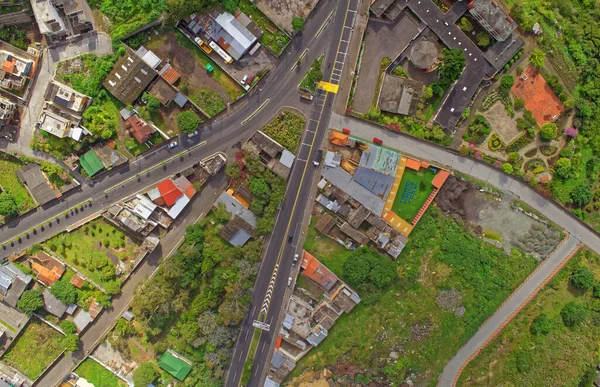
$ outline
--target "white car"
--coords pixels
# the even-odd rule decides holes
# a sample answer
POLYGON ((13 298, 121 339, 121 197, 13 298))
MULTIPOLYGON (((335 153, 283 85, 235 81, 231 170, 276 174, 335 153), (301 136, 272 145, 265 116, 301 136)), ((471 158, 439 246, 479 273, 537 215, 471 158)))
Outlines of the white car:
POLYGON ((249 76, 247 75, 248 74, 244 75, 241 81, 241 84, 244 85, 245 85, 247 81, 249 76))
POLYGON ((295 254, 292 265, 293 266, 295 267, 297 262, 298 262, 299 259, 299 255, 297 254, 295 254))
POLYGON ((189 136, 187 137, 191 138, 197 136, 199 134, 199 130, 198 132, 197 130, 193 132, 187 135, 189 136))
POLYGON ((288 286, 291 286, 293 280, 292 277, 289 277, 288 280, 288 286))
POLYGON ((178 146, 178 142, 176 141, 173 142, 168 145, 169 150, 170 149, 172 149, 178 146))

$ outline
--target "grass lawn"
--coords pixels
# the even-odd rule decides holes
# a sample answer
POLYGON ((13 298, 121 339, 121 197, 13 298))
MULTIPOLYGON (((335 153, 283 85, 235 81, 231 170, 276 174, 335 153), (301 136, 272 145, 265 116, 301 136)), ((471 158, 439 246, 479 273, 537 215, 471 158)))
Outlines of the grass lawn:
MULTIPOLYGON (((536 260, 516 250, 510 256, 503 251, 470 236, 459 222, 446 217, 436 208, 432 208, 424 216, 412 233, 409 243, 396 261, 398 278, 384 291, 356 288, 362 300, 351 312, 340 317, 323 342, 300 360, 292 376, 296 376, 306 369, 321 370, 325 367, 331 370, 336 364, 353 365, 373 375, 373 383, 386 386, 389 382, 397 383, 410 375, 415 385, 435 385, 443 366, 536 266, 536 260), (464 306, 465 312, 461 318, 452 310, 443 310, 436 301, 441 291, 455 289, 461 298, 454 306, 464 306), (388 360, 391 352, 398 354, 398 361, 388 360)), ((352 253, 327 237, 318 235, 312 225, 305 247, 335 273, 343 278, 343 264, 352 253)))
POLYGON ((314 93, 315 89, 315 83, 320 81, 323 77, 322 68, 322 62, 325 55, 321 55, 321 56, 315 59, 312 64, 310 69, 305 76, 298 87, 303 88, 310 90, 314 93))
POLYGON ((275 117, 264 127, 261 130, 283 146, 292 153, 295 153, 300 141, 305 125, 305 120, 303 116, 289 110, 283 110, 283 115, 279 114, 275 117))
POLYGON ((4 192, 11 194, 14 198, 20 213, 26 212, 27 211, 35 206, 34 202, 25 188, 19 181, 14 172, 24 165, 17 159, 4 153, 0 153, 0 184, 4 192))
MULTIPOLYGON (((587 386, 592 384, 580 383, 584 373, 598 364, 598 338, 600 334, 598 299, 593 297, 591 289, 586 291, 574 288, 570 283, 569 278, 574 268, 581 266, 588 267, 594 274, 596 279, 600 278, 600 258, 589 251, 580 251, 537 296, 463 371, 458 385, 465 386, 481 385, 496 386, 502 385, 521 386, 587 386), (569 301, 586 306, 588 311, 587 320, 580 325, 570 329, 563 324, 560 312, 569 301), (534 319, 541 314, 545 314, 551 320, 551 329, 547 335, 531 333, 531 326, 534 319)), ((594 370, 592 381, 597 376, 594 370)))
MULTIPOLYGON (((179 31, 177 29, 176 34, 178 44, 191 52, 202 65, 204 68, 209 62, 214 69, 211 75, 224 89, 232 102, 236 100, 244 94, 243 89, 226 73, 199 48, 179 31)), ((153 43, 159 41, 153 39, 153 43)), ((151 45, 149 44, 149 49, 151 49, 151 45)))
POLYGON ((144 152, 149 149, 147 145, 143 144, 140 144, 136 139, 132 137, 128 137, 124 142, 124 144, 128 152, 129 152, 134 156, 136 156, 144 152))
POLYGON ((13 347, 3 356, 2 360, 17 369, 32 380, 37 379, 42 373, 59 355, 62 351, 60 340, 62 335, 48 325, 34 318, 19 337, 13 347))
POLYGON ((97 362, 90 358, 87 358, 73 371, 79 376, 84 378, 96 387, 117 387, 128 386, 125 382, 116 376, 97 362))
POLYGON ((204 88, 197 90, 194 94, 190 96, 190 99, 212 117, 221 111, 225 108, 225 104, 223 100, 217 92, 211 89, 204 88))
POLYGON ((238 6, 246 15, 252 19, 263 32, 263 33, 259 41, 274 54, 279 55, 290 39, 287 35, 277 28, 277 26, 254 5, 248 0, 240 0, 238 6))
POLYGON ((422 168, 418 171, 409 168, 405 168, 400 187, 392 207, 393 212, 395 213, 403 219, 409 222, 414 218, 434 188, 431 183, 436 173, 427 168, 422 168), (409 182, 416 184, 416 190, 411 201, 402 202, 402 197, 409 182))
POLYGON ((125 260, 132 257, 137 245, 122 232, 116 228, 100 219, 96 219, 69 233, 62 233, 43 243, 44 247, 48 248, 79 269, 85 275, 101 286, 115 279, 114 266, 119 260, 125 260))

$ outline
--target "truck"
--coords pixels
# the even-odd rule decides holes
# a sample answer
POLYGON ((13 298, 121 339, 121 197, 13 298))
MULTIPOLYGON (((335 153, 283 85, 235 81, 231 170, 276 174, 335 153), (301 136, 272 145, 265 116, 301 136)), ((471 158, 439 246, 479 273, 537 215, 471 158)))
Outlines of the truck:
POLYGON ((209 41, 209 45, 224 61, 224 62, 228 64, 233 62, 233 60, 231 56, 230 56, 220 47, 213 41, 209 41))
POLYGON ((313 96, 313 95, 307 92, 301 92, 300 94, 301 98, 312 101, 314 97, 313 96))
POLYGON ((206 44, 203 40, 198 37, 197 36, 194 40, 197 45, 207 54, 209 54, 212 52, 212 48, 206 44))

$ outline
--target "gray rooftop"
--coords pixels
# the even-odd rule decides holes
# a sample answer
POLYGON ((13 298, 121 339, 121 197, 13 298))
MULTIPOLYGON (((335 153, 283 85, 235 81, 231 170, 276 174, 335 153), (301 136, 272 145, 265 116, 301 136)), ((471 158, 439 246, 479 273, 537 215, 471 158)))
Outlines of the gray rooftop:
POLYGON ((415 115, 418 103, 423 91, 423 83, 405 78, 397 77, 386 73, 379 97, 378 104, 379 108, 383 111, 405 115, 415 115))
POLYGON ((468 4, 470 12, 478 21, 496 40, 501 41, 506 40, 518 26, 498 4, 491 0, 471 0, 468 4))
POLYGON ((321 173, 324 178, 332 184, 338 187, 352 196, 356 200, 371 212, 378 215, 382 214, 384 206, 384 200, 371 192, 353 179, 353 176, 340 167, 332 168, 324 167, 321 173))
POLYGON ((52 294, 48 288, 42 294, 44 301, 44 309, 49 313, 59 318, 61 318, 65 313, 68 307, 68 306, 61 301, 52 294))
POLYGON ((354 177, 354 180, 364 187, 368 189, 368 190, 381 198, 386 198, 394 182, 394 176, 388 175, 378 171, 360 166, 356 170, 354 177))
POLYGON ((257 220, 254 214, 240 203, 237 199, 230 195, 226 192, 224 192, 216 199, 215 205, 220 203, 225 205, 226 210, 234 216, 239 216, 254 228, 256 228, 256 224, 257 220))
POLYGON ((51 188, 44 175, 39 165, 35 163, 30 163, 17 170, 15 173, 19 180, 28 187, 29 191, 40 205, 44 204, 56 198, 58 193, 51 188))

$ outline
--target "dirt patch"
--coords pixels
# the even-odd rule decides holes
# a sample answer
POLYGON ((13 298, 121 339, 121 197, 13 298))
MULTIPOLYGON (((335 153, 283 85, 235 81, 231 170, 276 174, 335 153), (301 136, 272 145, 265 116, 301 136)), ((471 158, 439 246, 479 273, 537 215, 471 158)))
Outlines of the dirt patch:
POLYGON ((444 290, 440 292, 436 298, 436 302, 441 309, 445 311, 455 311, 459 307, 462 297, 455 288, 450 290, 444 290))
POLYGON ((436 203, 442 211, 450 215, 459 217, 470 226, 475 236, 480 237, 484 232, 489 241, 503 248, 508 252, 513 248, 518 248, 539 258, 545 258, 560 241, 560 233, 552 228, 514 209, 512 204, 515 198, 507 193, 501 198, 479 191, 475 185, 469 182, 460 180, 451 175, 436 198, 436 203))
POLYGON ((302 17, 304 20, 319 0, 260 0, 254 3, 267 17, 281 29, 289 33, 293 33, 292 22, 293 17, 302 17))
POLYGON ((483 114, 488 120, 493 128, 505 144, 509 144, 523 132, 516 126, 516 122, 513 118, 509 116, 502 102, 497 100, 490 109, 483 113, 483 114))
POLYGON ((431 332, 436 325, 426 321, 420 323, 416 323, 411 326, 410 340, 414 342, 419 341, 430 336, 431 332))

